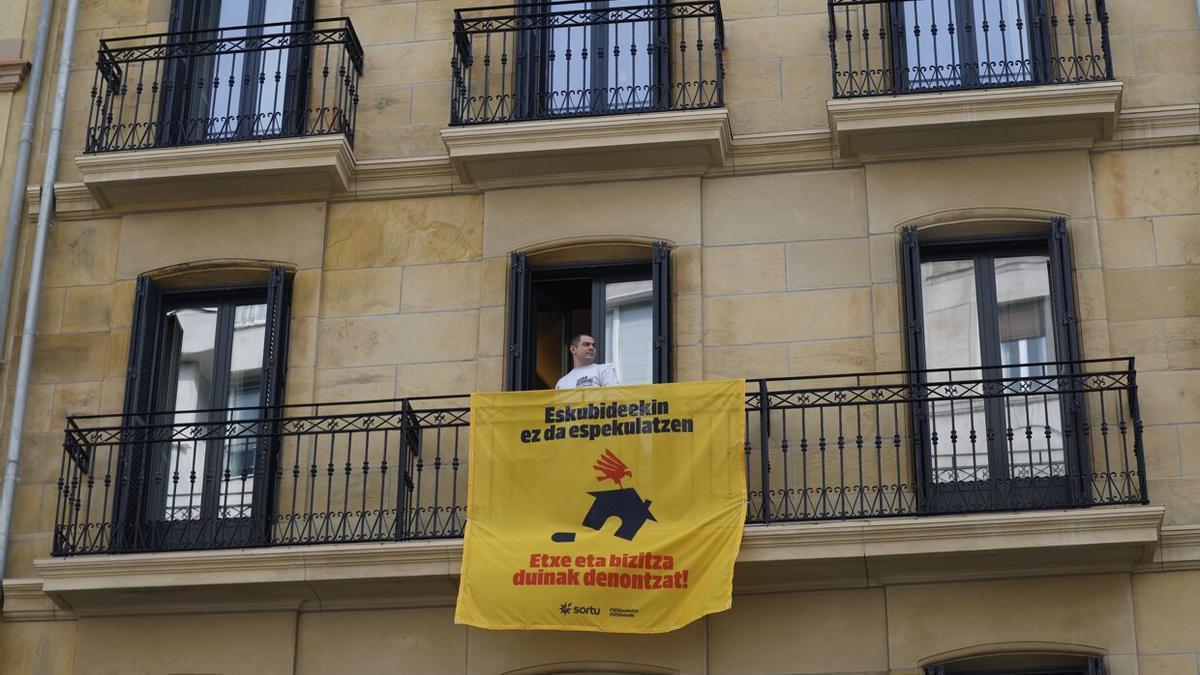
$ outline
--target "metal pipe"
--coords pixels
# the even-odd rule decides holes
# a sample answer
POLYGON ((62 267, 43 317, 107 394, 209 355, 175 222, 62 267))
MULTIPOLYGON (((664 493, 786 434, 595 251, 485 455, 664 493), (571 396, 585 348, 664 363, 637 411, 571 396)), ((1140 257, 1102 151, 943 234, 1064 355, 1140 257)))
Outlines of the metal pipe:
POLYGON ((7 453, 0 504, 0 582, 4 578, 23 429, 23 425, 30 384, 38 315, 38 309, 50 222, 54 207, 54 192, 65 112, 72 54, 80 0, 68 0, 59 59, 59 68, 46 161, 41 187, 41 195, 24 317, 24 323, 7 449, 7 453))
POLYGON ((25 198, 33 140, 33 134, 40 96, 40 90, 53 10, 53 0, 42 0, 35 39, 31 70, 27 82, 25 107, 22 121, 16 166, 10 198, 3 258, 0 268, 0 341, 0 359, 6 358, 8 347, 7 334, 12 288, 15 275, 16 255, 25 207, 25 198))

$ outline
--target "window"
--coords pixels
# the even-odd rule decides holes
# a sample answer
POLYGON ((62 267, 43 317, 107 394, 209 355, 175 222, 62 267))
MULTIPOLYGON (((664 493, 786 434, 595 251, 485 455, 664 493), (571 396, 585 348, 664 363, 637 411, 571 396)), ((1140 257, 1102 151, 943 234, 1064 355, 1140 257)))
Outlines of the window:
POLYGON ((300 22, 312 19, 312 3, 305 0, 175 0, 171 17, 173 40, 187 49, 188 57, 168 60, 162 102, 163 110, 159 146, 170 146, 226 140, 245 140, 303 132, 308 51, 301 47, 281 48, 287 42, 285 35, 295 29, 289 22, 300 22))
POLYGON ((895 42, 893 58, 901 67, 897 69, 903 81, 896 84, 906 90, 932 90, 988 87, 1027 83, 1046 78, 1038 71, 1045 59, 1044 18, 1038 12, 1033 0, 909 0, 893 4, 893 35, 904 35, 904 40, 895 42))
POLYGON ((532 53, 530 76, 542 84, 537 104, 545 108, 539 112, 545 115, 597 114, 655 108, 663 93, 659 89, 666 76, 665 20, 652 18, 658 6, 653 0, 589 0, 582 2, 530 2, 525 5, 526 11, 559 13, 551 23, 556 26, 526 37, 531 49, 540 41, 546 48, 532 53))
POLYGON ((653 245, 649 259, 534 265, 523 251, 512 254, 510 274, 509 341, 506 386, 511 390, 553 388, 560 376, 572 368, 567 344, 575 334, 591 334, 596 340, 602 362, 613 364, 623 385, 670 381, 669 278, 669 247, 661 242, 653 245))
POLYGON ((928 385, 926 403, 915 407, 913 423, 921 440, 919 480, 927 509, 942 510, 1017 507, 1029 502, 1057 504, 1085 490, 1086 451, 1067 429, 1078 428, 1080 412, 1067 379, 1078 368, 1079 354, 1075 325, 1066 220, 1055 220, 1045 232, 1014 237, 924 241, 912 228, 903 232, 903 266, 909 334, 908 359, 918 384, 928 385))
POLYGON ((145 275, 138 280, 125 403, 127 434, 137 436, 120 457, 122 478, 117 507, 119 535, 112 538, 116 547, 186 548, 193 539, 204 539, 206 547, 252 544, 266 533, 261 529, 270 505, 273 450, 252 425, 281 403, 286 347, 290 279, 282 268, 271 269, 264 284, 216 288, 163 289, 145 275))

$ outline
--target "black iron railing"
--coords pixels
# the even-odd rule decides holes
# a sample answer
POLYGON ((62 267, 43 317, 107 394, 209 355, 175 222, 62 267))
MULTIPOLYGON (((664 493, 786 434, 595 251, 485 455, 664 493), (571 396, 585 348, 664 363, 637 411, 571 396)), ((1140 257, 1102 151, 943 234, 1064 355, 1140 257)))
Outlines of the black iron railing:
POLYGON ((723 28, 719 1, 655 2, 647 0, 626 0, 604 3, 562 1, 456 10, 452 68, 451 125, 455 125, 720 107, 723 103, 723 28))
MULTIPOLYGON (((748 523, 762 523, 1146 503, 1147 497, 1136 383, 1132 360, 1024 365, 986 372, 958 369, 747 381, 745 461, 748 483, 748 523)), ((287 407, 281 415, 260 418, 247 409, 188 412, 148 418, 74 417, 67 422, 53 551, 55 555, 447 538, 461 536, 465 520, 469 406, 464 396, 287 407), (205 461, 214 452, 224 461, 205 461)))
POLYGON ((363 51, 349 19, 338 18, 296 23, 274 23, 101 40, 91 98, 85 152, 90 153, 343 133, 352 144, 360 78, 363 68, 363 51))
POLYGON ((1105 0, 828 0, 829 40, 835 98, 1088 82, 1114 79, 1105 0))

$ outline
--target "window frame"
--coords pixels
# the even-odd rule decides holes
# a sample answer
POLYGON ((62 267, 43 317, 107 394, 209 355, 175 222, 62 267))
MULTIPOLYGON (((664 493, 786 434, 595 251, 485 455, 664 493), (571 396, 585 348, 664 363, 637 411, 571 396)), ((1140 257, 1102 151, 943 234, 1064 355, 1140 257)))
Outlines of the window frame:
POLYGON ((983 63, 978 56, 978 42, 975 29, 975 0, 948 0, 953 4, 956 28, 954 42, 959 58, 953 65, 958 74, 957 83, 944 86, 931 86, 913 82, 910 69, 911 56, 906 44, 909 34, 901 2, 894 1, 887 4, 891 26, 890 47, 893 85, 897 93, 929 93, 933 92, 1016 86, 1033 86, 1051 81, 1049 54, 1048 28, 1041 19, 1036 23, 1040 28, 1035 29, 1036 0, 1020 0, 1025 10, 1024 20, 1030 70, 1029 79, 998 82, 984 82, 979 66, 983 63), (962 54, 971 54, 970 60, 964 61, 962 54), (972 30, 964 29, 970 23, 972 30))
MULTIPOLYGON (((175 147, 223 142, 257 140, 294 136, 303 133, 304 124, 296 114, 305 109, 309 94, 308 66, 311 55, 308 47, 287 48, 288 64, 294 63, 295 78, 288 77, 280 110, 281 124, 275 133, 245 133, 241 131, 242 122, 254 111, 250 103, 253 98, 239 97, 236 114, 238 125, 229 136, 209 136, 206 131, 196 132, 197 111, 208 106, 199 104, 191 96, 189 83, 200 73, 211 70, 209 56, 190 56, 183 59, 172 59, 166 64, 163 91, 160 99, 159 126, 155 134, 155 147, 175 147)), ((202 31, 214 37, 231 27, 218 26, 219 3, 206 0, 172 0, 168 23, 171 42, 179 45, 180 33, 198 33, 202 31)), ((315 2, 311 0, 293 0, 290 21, 307 24, 315 18, 315 2)), ((248 0, 248 12, 258 20, 248 22, 247 38, 262 35, 261 28, 252 28, 262 24, 267 0, 248 0)), ((262 58, 262 52, 250 51, 243 54, 241 70, 244 79, 255 71, 262 58)))
POLYGON ((670 246, 665 242, 653 242, 650 259, 625 259, 591 262, 587 261, 544 265, 530 265, 526 251, 515 251, 510 256, 510 275, 508 288, 506 369, 505 389, 509 391, 525 391, 533 388, 536 359, 536 344, 534 340, 535 302, 534 283, 587 279, 591 281, 592 336, 597 340, 597 353, 604 355, 606 344, 604 284, 617 281, 650 279, 652 300, 652 382, 658 383, 671 381, 671 321, 670 246))
MULTIPOLYGON (((147 274, 137 278, 123 417, 125 442, 118 460, 118 487, 114 495, 114 530, 110 545, 114 551, 171 550, 200 547, 215 548, 261 544, 270 536, 270 516, 274 511, 274 464, 277 460, 278 442, 269 429, 269 420, 280 415, 286 370, 292 275, 282 267, 266 269, 264 282, 232 285, 202 285, 163 289, 147 274), (255 460, 249 514, 232 518, 218 517, 220 481, 202 487, 199 519, 173 520, 164 518, 159 500, 167 496, 162 481, 154 480, 169 442, 155 433, 155 425, 170 424, 177 412, 166 398, 174 387, 169 383, 166 320, 169 311, 191 307, 219 306, 213 365, 214 379, 226 378, 231 355, 237 304, 266 304, 260 391, 255 418, 265 426, 254 437, 255 460)), ((230 421, 231 407, 211 404, 227 401, 228 381, 222 381, 212 388, 215 395, 208 408, 193 411, 206 418, 198 422, 219 424, 230 421)), ((206 465, 217 466, 223 459, 224 441, 215 448, 206 449, 206 465)), ((210 466, 205 475, 219 475, 210 466)))
MULTIPOLYGON (((625 23, 602 23, 585 26, 593 55, 588 66, 588 91, 592 92, 590 105, 567 109, 558 109, 551 105, 552 94, 557 90, 550 57, 554 44, 554 31, 571 28, 534 27, 518 32, 516 52, 536 56, 523 58, 523 64, 516 69, 514 89, 522 99, 514 104, 514 119, 549 119, 594 116, 617 113, 653 112, 669 108, 672 51, 670 47, 670 20, 665 17, 647 20, 652 30, 652 40, 662 45, 661 52, 648 69, 654 80, 650 85, 651 94, 646 105, 611 105, 606 97, 600 100, 596 92, 602 89, 609 93, 612 87, 606 58, 594 58, 594 54, 608 49, 610 27, 625 23)), ((554 5, 564 0, 520 0, 518 12, 536 21, 538 16, 554 10, 554 5)), ((588 7, 577 11, 607 11, 611 0, 580 0, 579 4, 588 7)), ((666 0, 643 0, 648 4, 666 8, 666 0)))
MULTIPOLYGON (((979 260, 988 261, 987 271, 992 271, 991 264, 997 258, 1034 254, 1047 256, 1050 293, 1051 330, 1060 380, 1066 393, 1060 394, 1064 424, 1076 429, 1083 428, 1085 416, 1080 395, 1071 391, 1070 382, 1079 375, 1080 350, 1073 287, 1073 271, 1066 218, 1054 217, 1044 232, 921 240, 915 225, 901 229, 900 279, 904 308, 907 366, 916 401, 928 383, 924 320, 922 262, 942 260, 973 260, 976 278, 976 299, 978 303, 981 358, 980 373, 984 379, 1002 379, 998 318, 994 276, 981 272, 979 260)), ((990 502, 999 482, 1008 479, 1008 461, 996 446, 1003 443, 1002 437, 988 441, 989 468, 1002 467, 1005 476, 990 470, 988 480, 938 482, 933 479, 932 445, 928 420, 932 417, 930 404, 914 403, 911 407, 911 423, 914 440, 914 461, 919 507, 926 512, 956 512, 965 509, 977 510, 990 502)), ((1085 441, 1075 435, 1064 444, 1065 477, 1051 488, 1065 504, 1079 505, 1090 500, 1090 487, 1086 477, 1091 466, 1085 441)), ((986 419, 1001 419, 1003 405, 998 398, 984 401, 986 419)), ((1020 492, 1009 486, 1009 492, 1020 492)))

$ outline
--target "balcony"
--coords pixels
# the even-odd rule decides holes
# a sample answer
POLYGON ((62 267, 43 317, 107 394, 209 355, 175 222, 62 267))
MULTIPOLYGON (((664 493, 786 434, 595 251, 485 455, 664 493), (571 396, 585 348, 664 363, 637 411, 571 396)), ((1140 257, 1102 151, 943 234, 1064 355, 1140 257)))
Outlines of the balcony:
MULTIPOLYGON (((981 379, 979 370, 958 369, 747 381, 745 463, 748 484, 748 525, 769 525, 1011 511, 1054 510, 1148 502, 1135 371, 1130 360, 1026 365, 981 379)), ((466 519, 469 407, 465 396, 291 406, 281 415, 261 416, 255 408, 167 413, 134 420, 99 416, 68 419, 53 547, 53 556, 447 539, 461 537, 466 519), (217 470, 204 457, 226 457, 217 470)))
POLYGON ((341 18, 298 23, 273 23, 100 40, 84 153, 75 159, 86 185, 102 206, 124 212, 157 208, 219 204, 285 196, 320 196, 349 188, 359 81, 363 68, 363 51, 349 19, 341 18))
POLYGON ((520 5, 455 10, 450 127, 442 136, 461 179, 489 187, 505 187, 553 176, 565 176, 569 179, 694 174, 723 163, 730 137, 724 104, 723 29, 720 4, 715 0, 661 3, 636 0, 597 6, 571 2, 548 2, 535 9, 520 5))
POLYGON ((927 154, 965 145, 1015 146, 1057 144, 1079 146, 1111 138, 1120 106, 1121 84, 1114 81, 1106 0, 948 0, 828 0, 830 50, 834 98, 828 105, 831 126, 841 155, 886 158, 917 152, 927 154))

